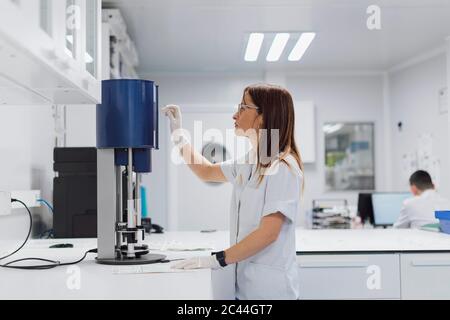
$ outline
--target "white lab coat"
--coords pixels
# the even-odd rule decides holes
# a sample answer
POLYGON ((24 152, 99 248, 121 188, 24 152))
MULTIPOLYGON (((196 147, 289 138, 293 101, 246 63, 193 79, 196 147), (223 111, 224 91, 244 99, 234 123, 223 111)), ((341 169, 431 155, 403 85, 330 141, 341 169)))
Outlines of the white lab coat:
POLYGON ((303 175, 292 155, 285 159, 291 167, 282 162, 274 163, 271 167, 271 175, 266 175, 258 186, 258 176, 255 172, 256 164, 241 164, 235 160, 227 161, 221 164, 222 171, 229 182, 233 183, 233 189, 230 212, 231 216, 230 223, 230 243, 234 245, 258 228, 262 217, 280 211, 286 218, 277 240, 253 256, 234 265, 235 270, 236 298, 241 299, 299 299, 299 287, 298 270, 296 262, 295 229, 300 203, 303 175))
POLYGON ((419 228, 425 224, 436 223, 440 222, 435 217, 435 210, 450 210, 450 202, 441 196, 433 189, 429 189, 424 191, 418 196, 405 200, 398 219, 394 224, 394 228, 419 228))

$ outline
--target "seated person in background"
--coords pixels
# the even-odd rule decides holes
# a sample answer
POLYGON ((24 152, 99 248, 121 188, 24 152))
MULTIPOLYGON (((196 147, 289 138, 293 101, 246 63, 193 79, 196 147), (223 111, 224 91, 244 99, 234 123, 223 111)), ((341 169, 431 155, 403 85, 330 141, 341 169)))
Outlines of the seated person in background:
POLYGON ((396 228, 419 228, 425 224, 436 223, 440 222, 435 217, 435 210, 446 210, 450 209, 450 202, 441 196, 436 192, 430 176, 427 171, 419 170, 412 174, 409 180, 410 185, 410 189, 414 197, 410 199, 405 200, 398 219, 393 227, 396 228))

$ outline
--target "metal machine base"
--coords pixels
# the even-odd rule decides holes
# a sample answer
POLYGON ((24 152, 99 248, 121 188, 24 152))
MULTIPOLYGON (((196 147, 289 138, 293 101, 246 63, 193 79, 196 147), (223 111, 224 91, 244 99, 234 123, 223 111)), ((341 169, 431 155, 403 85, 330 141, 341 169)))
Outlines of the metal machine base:
POLYGON ((155 254, 146 254, 148 255, 143 255, 138 258, 132 259, 123 258, 109 259, 100 259, 96 258, 96 262, 100 264, 113 265, 138 265, 156 263, 160 262, 166 258, 166 256, 165 255, 155 254))

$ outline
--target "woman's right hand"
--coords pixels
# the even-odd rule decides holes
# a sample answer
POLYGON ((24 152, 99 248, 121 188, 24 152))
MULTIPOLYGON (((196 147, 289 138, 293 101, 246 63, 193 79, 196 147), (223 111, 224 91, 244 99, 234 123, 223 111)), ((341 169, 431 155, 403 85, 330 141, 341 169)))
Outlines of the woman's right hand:
POLYGON ((181 148, 186 144, 190 143, 190 140, 185 132, 182 128, 182 118, 180 109, 178 105, 167 105, 160 110, 168 117, 170 122, 171 140, 177 147, 181 148))
POLYGON ((170 122, 170 126, 171 134, 172 134, 177 130, 181 129, 182 127, 182 118, 180 109, 178 105, 174 105, 170 104, 171 105, 167 105, 163 108, 160 110, 169 118, 170 122))
POLYGON ((160 110, 168 117, 170 121, 171 139, 174 144, 179 150, 185 162, 198 177, 204 181, 221 182, 227 181, 220 167, 220 164, 212 164, 190 145, 190 134, 182 128, 182 118, 179 106, 175 105, 167 105, 160 110))

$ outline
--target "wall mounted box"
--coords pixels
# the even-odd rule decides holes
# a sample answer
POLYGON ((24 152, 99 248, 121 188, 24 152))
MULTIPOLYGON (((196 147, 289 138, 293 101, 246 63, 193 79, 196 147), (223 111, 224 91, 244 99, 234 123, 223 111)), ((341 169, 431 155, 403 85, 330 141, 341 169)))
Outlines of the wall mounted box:
POLYGON ((11 199, 17 199, 21 201, 29 208, 41 206, 39 201, 40 197, 40 190, 23 190, 21 191, 0 191, 0 215, 7 215, 11 214, 11 209, 24 208, 22 204, 18 202, 11 202, 11 199))
MULTIPOLYGON (((19 191, 11 191, 11 198, 20 200, 25 203, 25 205, 29 208, 35 207, 39 207, 41 205, 39 201, 38 201, 41 197, 41 195, 40 190, 21 190, 19 191)), ((18 202, 14 202, 10 204, 12 208, 23 208, 22 204, 18 202)))

